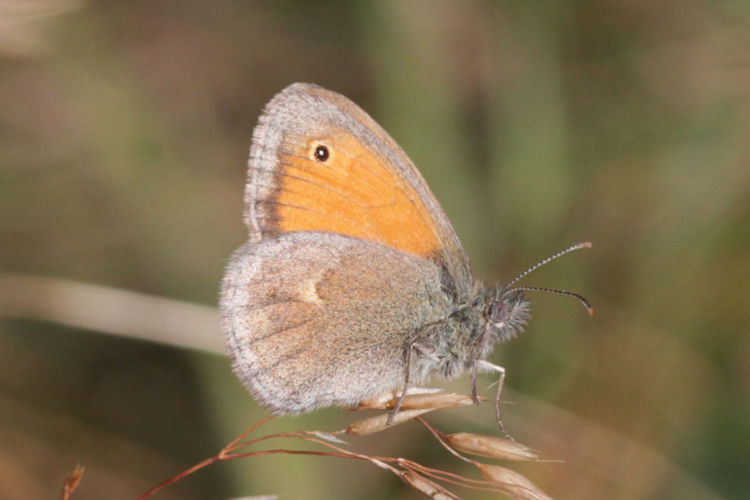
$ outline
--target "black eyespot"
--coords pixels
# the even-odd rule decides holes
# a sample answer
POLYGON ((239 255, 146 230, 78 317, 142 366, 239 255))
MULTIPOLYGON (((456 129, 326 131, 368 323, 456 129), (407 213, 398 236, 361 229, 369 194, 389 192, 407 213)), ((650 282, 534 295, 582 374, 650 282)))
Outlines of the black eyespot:
POLYGON ((329 151, 327 147, 323 145, 318 145, 315 150, 314 155, 314 156, 317 161, 324 162, 329 158, 329 151))

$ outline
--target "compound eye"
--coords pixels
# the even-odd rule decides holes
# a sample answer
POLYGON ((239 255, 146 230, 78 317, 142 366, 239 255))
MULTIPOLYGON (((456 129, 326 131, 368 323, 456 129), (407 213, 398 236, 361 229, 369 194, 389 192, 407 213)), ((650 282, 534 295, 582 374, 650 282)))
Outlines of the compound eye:
POLYGON ((490 306, 489 317, 490 322, 497 325, 503 323, 507 320, 508 316, 508 308, 504 302, 496 302, 490 306))

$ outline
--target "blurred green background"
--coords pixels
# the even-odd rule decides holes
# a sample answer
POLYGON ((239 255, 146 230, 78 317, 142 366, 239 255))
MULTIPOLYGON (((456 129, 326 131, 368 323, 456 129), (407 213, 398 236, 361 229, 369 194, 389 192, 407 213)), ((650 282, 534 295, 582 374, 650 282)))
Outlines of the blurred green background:
MULTIPOLYGON (((417 163, 460 235, 478 276, 499 283, 571 243, 591 239, 595 248, 566 257, 526 277, 523 284, 572 289, 590 298, 598 313, 591 319, 575 301, 551 295, 531 295, 535 317, 523 337, 497 348, 492 360, 508 368, 505 421, 516 438, 563 462, 514 466, 555 498, 586 499, 750 498, 750 70, 750 1, 592 2, 398 1, 320 2, 8 0, 0 7, 0 498, 56 498, 63 480, 78 461, 88 468, 74 499, 131 498, 208 456, 265 415, 233 377, 226 358, 204 350, 221 350, 222 340, 213 309, 225 261, 247 235, 241 217, 245 166, 252 129, 264 103, 292 81, 314 82, 351 97, 387 129, 417 163)), ((274 493, 284 498, 420 498, 396 478, 365 463, 303 456, 271 456, 217 464, 163 491, 157 498, 223 498, 274 493)), ((356 451, 404 457, 471 475, 413 422, 373 437, 349 440, 356 451)), ((496 433, 491 409, 482 407, 441 412, 430 419, 443 430, 496 433)), ((269 430, 337 429, 360 417, 337 408, 274 421, 269 430)), ((466 376, 448 387, 466 393, 471 385, 466 376)), ((457 489, 467 499, 487 496, 457 489)))

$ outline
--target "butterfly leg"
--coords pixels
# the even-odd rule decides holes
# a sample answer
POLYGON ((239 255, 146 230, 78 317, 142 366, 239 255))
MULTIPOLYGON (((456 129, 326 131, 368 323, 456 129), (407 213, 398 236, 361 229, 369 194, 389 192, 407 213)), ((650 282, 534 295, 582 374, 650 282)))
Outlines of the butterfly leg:
POLYGON ((414 348, 414 343, 409 344, 406 355, 405 371, 404 382, 403 388, 400 396, 393 409, 389 415, 386 421, 386 425, 391 425, 396 415, 400 409, 404 401, 407 394, 409 383, 409 378, 411 357, 412 351, 414 348))
POLYGON ((481 360, 475 359, 472 366, 472 399, 475 405, 481 404, 477 392, 477 378, 479 362, 481 360))
MULTIPOLYGON (((512 441, 516 441, 508 432, 503 423, 500 406, 501 396, 503 390, 506 370, 502 367, 483 360, 477 360, 475 363, 475 367, 474 376, 479 367, 489 371, 493 371, 499 374, 498 382, 497 383, 498 387, 495 400, 496 415, 498 426, 504 436, 512 441)), ((476 386, 474 384, 474 390, 476 390, 476 386)))

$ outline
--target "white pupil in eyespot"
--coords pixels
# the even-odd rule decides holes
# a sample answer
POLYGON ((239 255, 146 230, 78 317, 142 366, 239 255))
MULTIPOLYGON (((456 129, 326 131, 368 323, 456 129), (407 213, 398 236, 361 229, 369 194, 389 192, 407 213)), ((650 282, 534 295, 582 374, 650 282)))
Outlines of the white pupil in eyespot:
POLYGON ((320 145, 316 147, 315 152, 315 158, 319 161, 325 161, 327 160, 329 156, 329 152, 327 147, 322 145, 320 145))

